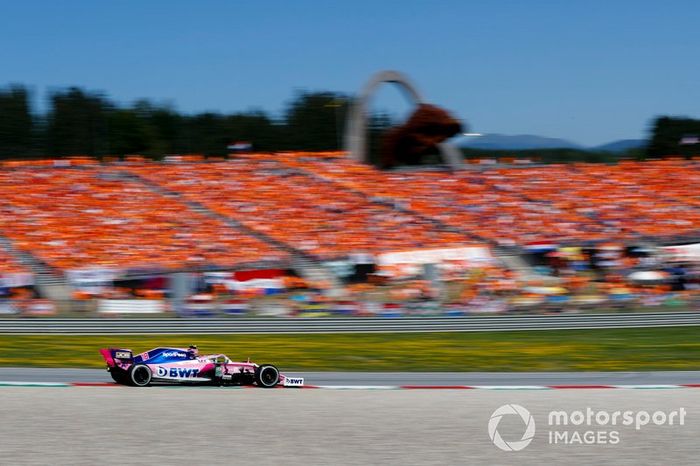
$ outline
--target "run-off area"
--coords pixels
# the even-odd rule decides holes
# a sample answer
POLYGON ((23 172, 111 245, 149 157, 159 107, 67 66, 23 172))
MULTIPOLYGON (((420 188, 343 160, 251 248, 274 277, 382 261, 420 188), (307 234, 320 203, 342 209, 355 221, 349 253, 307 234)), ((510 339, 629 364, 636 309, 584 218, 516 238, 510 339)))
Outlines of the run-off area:
MULTIPOLYGON (((370 391, 342 390, 176 390, 154 387, 143 389, 106 389, 102 387, 0 387, 0 455, 4 464, 230 464, 234 463, 277 464, 284 462, 299 464, 541 464, 544 460, 556 464, 588 464, 605 461, 617 464, 697 464, 697 439, 700 432, 700 398, 696 390, 555 390, 539 391, 419 390, 370 391), (684 408, 684 425, 656 425, 652 422, 638 429, 633 425, 547 425, 550 411, 585 412, 589 408, 594 411, 670 412, 684 408), (531 413, 536 427, 532 442, 521 451, 506 452, 496 447, 489 436, 488 423, 499 406, 519 404, 531 413), (601 438, 599 431, 617 432, 618 442, 593 443, 587 442, 551 443, 549 432, 567 430, 569 438, 601 438)), ((519 441, 526 427, 518 417, 504 416, 498 429, 505 441, 519 441)))

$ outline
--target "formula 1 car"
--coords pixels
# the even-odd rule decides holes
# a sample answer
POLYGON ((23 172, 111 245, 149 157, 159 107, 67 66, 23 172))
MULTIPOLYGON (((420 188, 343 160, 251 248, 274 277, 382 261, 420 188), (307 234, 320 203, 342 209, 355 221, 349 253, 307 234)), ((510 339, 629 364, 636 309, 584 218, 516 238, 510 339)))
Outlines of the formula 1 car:
POLYGON ((163 347, 157 348, 135 355, 130 349, 112 348, 104 348, 99 351, 107 363, 107 369, 115 382, 120 384, 144 387, 154 383, 203 384, 218 385, 253 385, 266 388, 271 388, 281 385, 287 387, 302 387, 305 379, 288 377, 280 373, 275 366, 268 364, 259 365, 251 362, 234 362, 222 354, 200 356, 194 345, 188 349, 163 347))

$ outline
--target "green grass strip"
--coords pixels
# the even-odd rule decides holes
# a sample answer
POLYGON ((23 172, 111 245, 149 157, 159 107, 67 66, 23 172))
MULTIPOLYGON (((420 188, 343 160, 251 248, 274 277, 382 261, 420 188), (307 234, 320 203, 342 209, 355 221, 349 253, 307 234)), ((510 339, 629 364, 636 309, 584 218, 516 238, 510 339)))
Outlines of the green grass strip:
POLYGON ((700 327, 664 328, 460 333, 311 334, 303 335, 194 335, 100 336, 0 336, 0 366, 82 367, 105 367, 97 349, 109 346, 130 348, 136 353, 159 346, 187 347, 191 343, 198 343, 201 353, 223 353, 235 360, 245 360, 249 355, 254 362, 275 364, 283 370, 418 371, 597 371, 638 370, 700 370, 700 327))

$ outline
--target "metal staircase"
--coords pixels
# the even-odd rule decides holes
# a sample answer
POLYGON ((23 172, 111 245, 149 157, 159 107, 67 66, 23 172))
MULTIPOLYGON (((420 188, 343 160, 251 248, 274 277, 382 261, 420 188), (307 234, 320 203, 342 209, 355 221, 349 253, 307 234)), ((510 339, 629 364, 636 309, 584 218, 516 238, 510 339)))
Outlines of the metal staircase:
POLYGON ((295 256, 292 265, 295 271, 306 281, 312 283, 317 283, 322 282, 328 284, 329 287, 325 291, 329 297, 338 298, 342 296, 344 292, 342 284, 336 275, 330 270, 322 264, 302 256, 295 256))
POLYGON ((66 300, 70 299, 70 289, 64 275, 60 272, 54 269, 36 257, 29 253, 16 248, 8 238, 0 235, 0 248, 4 249, 10 255, 34 274, 35 281, 35 285, 42 297, 54 300, 66 300))
POLYGON ((213 211, 202 204, 188 199, 180 193, 171 190, 135 174, 122 172, 121 176, 125 179, 138 182, 161 195, 175 199, 184 204, 193 211, 224 222, 231 227, 288 252, 292 255, 292 268, 304 279, 311 282, 323 282, 329 285, 327 292, 330 296, 339 296, 342 292, 343 287, 337 276, 330 270, 310 255, 287 244, 249 227, 236 220, 213 211))
POLYGON ((373 196, 361 190, 353 188, 321 175, 305 169, 295 167, 290 169, 296 173, 307 177, 319 182, 322 182, 350 192, 363 198, 369 202, 380 205, 401 213, 407 214, 433 224, 437 228, 441 230, 459 234, 468 239, 486 244, 494 245, 493 241, 472 232, 446 224, 440 220, 424 214, 405 206, 402 201, 392 198, 373 196))

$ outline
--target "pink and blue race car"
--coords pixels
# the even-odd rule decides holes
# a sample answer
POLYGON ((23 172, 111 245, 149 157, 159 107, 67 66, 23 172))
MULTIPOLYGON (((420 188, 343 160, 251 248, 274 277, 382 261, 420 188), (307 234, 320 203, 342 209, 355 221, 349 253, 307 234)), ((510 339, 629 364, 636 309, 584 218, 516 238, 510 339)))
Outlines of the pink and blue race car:
POLYGON ((130 349, 106 348, 99 350, 107 364, 107 369, 115 382, 120 384, 144 387, 153 383, 231 385, 248 385, 269 388, 278 386, 293 387, 301 387, 305 384, 303 378, 289 377, 281 374, 274 365, 266 364, 259 365, 251 362, 234 362, 223 354, 199 355, 195 345, 187 349, 163 347, 157 348, 135 355, 130 349))

